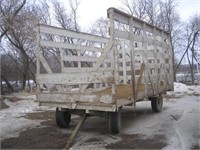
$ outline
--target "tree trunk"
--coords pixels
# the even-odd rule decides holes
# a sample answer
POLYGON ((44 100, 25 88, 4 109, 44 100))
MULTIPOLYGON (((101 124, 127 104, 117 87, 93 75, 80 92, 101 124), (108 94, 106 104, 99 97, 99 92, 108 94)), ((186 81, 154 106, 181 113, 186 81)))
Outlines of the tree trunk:
POLYGON ((21 89, 24 90, 25 90, 26 83, 26 79, 27 77, 26 73, 23 73, 22 76, 22 84, 21 89))
POLYGON ((194 51, 192 49, 192 64, 191 68, 192 66, 191 71, 191 76, 192 84, 194 84, 194 51))
POLYGON ((12 86, 9 82, 5 76, 1 75, 1 79, 6 82, 6 84, 8 88, 11 92, 14 92, 14 90, 12 86))
POLYGON ((5 94, 4 93, 2 83, 2 79, 0 85, 1 83, 1 95, 5 94))

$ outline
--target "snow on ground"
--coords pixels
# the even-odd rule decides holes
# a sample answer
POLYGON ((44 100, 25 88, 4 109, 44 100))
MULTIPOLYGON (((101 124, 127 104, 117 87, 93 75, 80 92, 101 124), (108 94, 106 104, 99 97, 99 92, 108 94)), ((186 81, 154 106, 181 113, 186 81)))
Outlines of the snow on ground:
MULTIPOLYGON (((166 136, 167 141, 168 145, 163 150, 180 149, 190 149, 200 143, 200 114, 200 86, 188 86, 184 84, 180 83, 174 83, 174 91, 168 92, 167 93, 164 99, 164 105, 162 113, 152 113, 150 106, 150 102, 138 102, 135 110, 133 107, 124 107, 122 114, 122 134, 136 134, 143 135, 143 138, 150 138, 156 135, 162 135, 166 136)), ((10 138, 8 137, 18 136, 19 132, 28 128, 32 128, 38 126, 40 123, 40 121, 29 120, 22 117, 27 113, 36 111, 41 110, 46 110, 50 108, 44 107, 39 107, 35 101, 35 96, 30 96, 26 95, 21 98, 26 100, 23 100, 15 102, 10 102, 8 99, 4 102, 11 107, 0 110, 0 127, 1 139, 10 138)), ((76 144, 73 145, 72 149, 81 149, 85 148, 89 149, 98 148, 104 148, 101 141, 108 144, 113 143, 120 141, 120 137, 108 134, 106 130, 105 133, 94 135, 94 132, 87 132, 93 128, 98 129, 98 126, 105 126, 106 120, 100 119, 98 117, 86 120, 88 126, 84 126, 80 132, 76 140, 76 144), (94 143, 90 145, 84 145, 85 141, 89 140, 92 138, 99 139, 98 142, 94 143)))
POLYGON ((172 135, 167 135, 169 142, 168 140, 169 145, 165 148, 165 150, 176 149, 190 149, 194 146, 196 145, 196 146, 200 144, 200 86, 187 86, 183 84, 179 83, 175 83, 175 87, 174 92, 168 92, 168 95, 174 95, 174 98, 169 99, 169 105, 170 103, 170 109, 172 109, 174 113, 178 114, 178 112, 181 113, 178 120, 172 125, 174 125, 172 129, 173 133, 172 135), (177 99, 177 95, 181 96, 181 97, 177 99), (170 102, 176 103, 172 105, 171 105, 170 102))
MULTIPOLYGON (((166 139, 167 146, 162 150, 181 149, 190 149, 195 146, 199 145, 200 141, 200 122, 199 124, 200 117, 199 113, 200 107, 200 86, 188 86, 184 84, 180 83, 174 83, 174 91, 167 92, 164 101, 163 111, 160 113, 152 113, 150 106, 150 102, 141 102, 137 103, 136 110, 132 107, 124 107, 122 113, 122 127, 121 134, 142 135, 142 138, 146 139, 150 139, 157 135, 165 135, 166 139)), ((102 126, 107 121, 98 121, 98 118, 94 118, 93 120, 89 122, 91 126, 89 127, 83 127, 78 136, 76 142, 71 149, 91 149, 95 148, 100 149, 105 149, 104 146, 111 143, 115 143, 121 140, 120 136, 110 135, 106 133, 103 135, 101 134, 95 135, 87 131, 94 128, 98 126, 102 126), (88 143, 87 141, 90 139, 95 139, 99 142, 88 143)))
POLYGON ((1 140, 12 137, 17 137, 21 131, 23 131, 30 127, 31 128, 35 127, 39 125, 40 125, 40 121, 35 121, 26 119, 22 116, 25 116, 27 112, 28 113, 40 110, 42 111, 48 108, 38 106, 38 103, 35 102, 36 98, 36 96, 34 95, 28 95, 24 96, 17 94, 17 97, 21 99, 25 99, 26 100, 21 100, 16 102, 12 102, 7 99, 3 101, 9 106, 9 108, 0 110, 0 138, 1 140))
MULTIPOLYGON (((168 142, 168 146, 164 148, 164 150, 179 149, 189 149, 196 145, 200 144, 200 86, 188 86, 184 84, 180 83, 174 83, 174 91, 168 92, 164 99, 164 104, 162 113, 152 114, 148 112, 143 114, 135 119, 131 120, 126 120, 126 125, 122 130, 123 133, 130 134, 143 134, 144 138, 148 138, 157 134, 164 135, 167 137, 168 142)), ((142 102, 137 104, 136 111, 143 111, 149 107, 149 102, 142 102)))
MULTIPOLYGON (((142 134, 147 138, 157 135, 165 135, 167 139, 168 146, 163 149, 167 150, 176 149, 189 149, 194 146, 198 144, 200 139, 199 118, 200 120, 199 114, 200 114, 199 110, 200 106, 199 107, 200 98, 195 96, 189 96, 185 95, 184 97, 178 99, 176 98, 165 99, 164 103, 164 107, 162 113, 154 114, 148 114, 150 115, 144 114, 136 119, 138 120, 130 122, 129 127, 124 129, 124 132, 130 134, 142 134)), ((138 110, 143 109, 145 109, 141 102, 140 106, 138 106, 138 110)))

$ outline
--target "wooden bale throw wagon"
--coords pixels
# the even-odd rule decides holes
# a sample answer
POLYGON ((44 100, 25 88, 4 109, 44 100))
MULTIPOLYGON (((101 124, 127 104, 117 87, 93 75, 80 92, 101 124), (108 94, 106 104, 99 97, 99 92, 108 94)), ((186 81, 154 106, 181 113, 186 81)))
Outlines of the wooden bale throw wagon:
POLYGON ((163 102, 162 99, 162 94, 169 90, 173 90, 173 76, 172 51, 169 36, 169 34, 161 29, 136 18, 115 8, 109 8, 107 12, 109 20, 109 37, 104 37, 81 32, 77 32, 56 27, 38 24, 38 40, 37 63, 37 81, 38 85, 37 96, 40 105, 56 106, 56 121, 58 126, 66 127, 70 124, 71 114, 89 115, 88 114, 108 117, 109 128, 112 133, 119 133, 121 126, 121 110, 123 106, 130 105, 135 106, 137 101, 147 100, 151 101, 152 110, 155 112, 161 111, 163 102), (40 89, 45 84, 45 90, 40 89))

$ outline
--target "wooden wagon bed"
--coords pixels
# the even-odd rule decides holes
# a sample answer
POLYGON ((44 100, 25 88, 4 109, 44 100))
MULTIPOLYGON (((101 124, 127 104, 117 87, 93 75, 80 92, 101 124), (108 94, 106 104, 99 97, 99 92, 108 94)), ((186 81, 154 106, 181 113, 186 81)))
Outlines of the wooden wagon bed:
POLYGON ((38 89, 37 98, 41 105, 52 105, 58 107, 64 107, 70 109, 75 109, 105 111, 117 111, 119 107, 126 105, 134 104, 138 101, 149 98, 173 89, 173 77, 172 54, 170 42, 168 33, 156 27, 114 8, 110 8, 107 10, 109 21, 109 37, 103 37, 86 33, 78 32, 67 30, 61 28, 43 25, 38 25, 38 40, 37 63, 37 77, 38 89), (53 50, 58 51, 59 65, 54 69, 49 62, 55 60, 47 54, 53 50), (41 91, 41 89, 44 84, 46 89, 41 91))

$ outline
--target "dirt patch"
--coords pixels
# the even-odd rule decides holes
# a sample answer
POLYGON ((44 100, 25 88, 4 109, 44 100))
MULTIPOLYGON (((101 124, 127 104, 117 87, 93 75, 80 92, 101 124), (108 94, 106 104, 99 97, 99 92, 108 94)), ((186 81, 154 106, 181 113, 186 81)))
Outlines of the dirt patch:
POLYGON ((122 140, 116 143, 110 144, 106 146, 106 148, 111 149, 161 149, 167 146, 167 144, 162 141, 166 141, 166 138, 162 135, 156 135, 151 138, 143 138, 143 136, 135 134, 130 134, 132 135, 126 134, 122 134, 119 136, 123 139, 122 140))
POLYGON ((21 132, 19 137, 6 139, 1 141, 1 148, 4 149, 60 149, 64 148, 65 144, 66 144, 66 140, 69 136, 69 134, 65 133, 63 133, 55 128, 53 127, 46 127, 44 128, 35 128, 27 130, 28 131, 21 132))
POLYGON ((28 113, 27 112, 26 116, 23 116, 27 119, 34 120, 44 120, 46 121, 42 121, 41 124, 42 125, 50 126, 53 127, 57 127, 55 119, 55 111, 46 111, 44 112, 28 113))
POLYGON ((20 133, 18 137, 11 138, 7 139, 1 141, 1 148, 4 149, 62 149, 65 147, 67 139, 68 139, 69 135, 76 124, 77 122, 77 118, 75 118, 71 121, 70 126, 69 128, 70 132, 65 129, 61 129, 57 127, 55 120, 55 111, 44 111, 46 112, 27 113, 25 117, 26 119, 37 120, 44 120, 38 128, 27 129, 27 130, 20 133))
POLYGON ((42 122, 41 121, 41 125, 45 125, 47 127, 43 127, 41 126, 37 128, 27 129, 27 130, 20 133, 18 137, 11 138, 7 139, 1 141, 1 148, 4 149, 61 149, 65 147, 66 141, 69 136, 69 134, 61 131, 57 126, 56 126, 54 114, 55 116, 55 111, 44 111, 46 112, 27 113, 26 116, 23 116, 27 119, 36 120, 46 120, 42 122))
POLYGON ((41 112, 27 113, 26 116, 23 116, 27 119, 34 120, 54 120, 55 118, 55 111, 44 111, 46 112, 41 112))
POLYGON ((192 93, 187 95, 191 96, 195 96, 199 97, 200 95, 199 93, 195 92, 192 93))
MULTIPOLYGON (((25 117, 26 119, 37 120, 44 120, 39 127, 35 128, 28 129, 20 133, 18 137, 6 139, 1 141, 1 148, 4 149, 63 149, 69 136, 69 133, 71 133, 80 118, 76 117, 71 120, 69 129, 60 130, 56 125, 55 120, 55 111, 44 111, 46 112, 27 113, 25 117)), ((137 135, 135 134, 131 135, 125 134, 114 135, 120 137, 121 141, 105 146, 106 149, 161 149, 167 145, 162 141, 166 141, 164 135, 156 135, 151 138, 145 138, 141 135, 137 135)), ((91 136, 91 138, 86 140, 83 145, 96 145, 94 144, 104 143, 104 140, 95 135, 108 136, 107 131, 108 133, 107 126, 104 125, 106 121, 99 122, 97 117, 92 118, 88 118, 85 122, 81 129, 81 130, 85 132, 89 132, 96 136, 91 136)), ((74 146, 76 139, 72 144, 74 146)), ((82 145, 80 145, 80 149, 81 147, 82 145)))
POLYGON ((26 98, 22 98, 18 97, 20 96, 20 94, 24 96, 29 96, 31 95, 27 93, 23 94, 25 93, 22 94, 22 93, 17 94, 19 93, 15 94, 18 96, 6 95, 1 97, 0 100, 0 111, 2 109, 9 108, 9 106, 4 103, 5 98, 6 99, 9 100, 9 101, 15 103, 13 102, 17 102, 25 99, 26 98))
POLYGON ((179 96, 178 94, 173 94, 169 95, 171 94, 165 95, 164 94, 163 98, 170 99, 178 99, 183 97, 184 95, 183 94, 179 92, 179 96))
POLYGON ((2 98, 0 98, 0 110, 5 109, 10 107, 4 103, 4 99, 2 98))
POLYGON ((11 102, 16 102, 22 100, 22 99, 16 96, 11 96, 7 97, 7 96, 3 99, 7 99, 11 102))
POLYGON ((198 144, 199 145, 195 145, 191 148, 194 150, 199 150, 200 149, 200 145, 198 144))
POLYGON ((87 140, 83 143, 85 144, 86 143, 90 143, 97 142, 98 141, 99 143, 99 139, 97 138, 92 138, 87 140))

